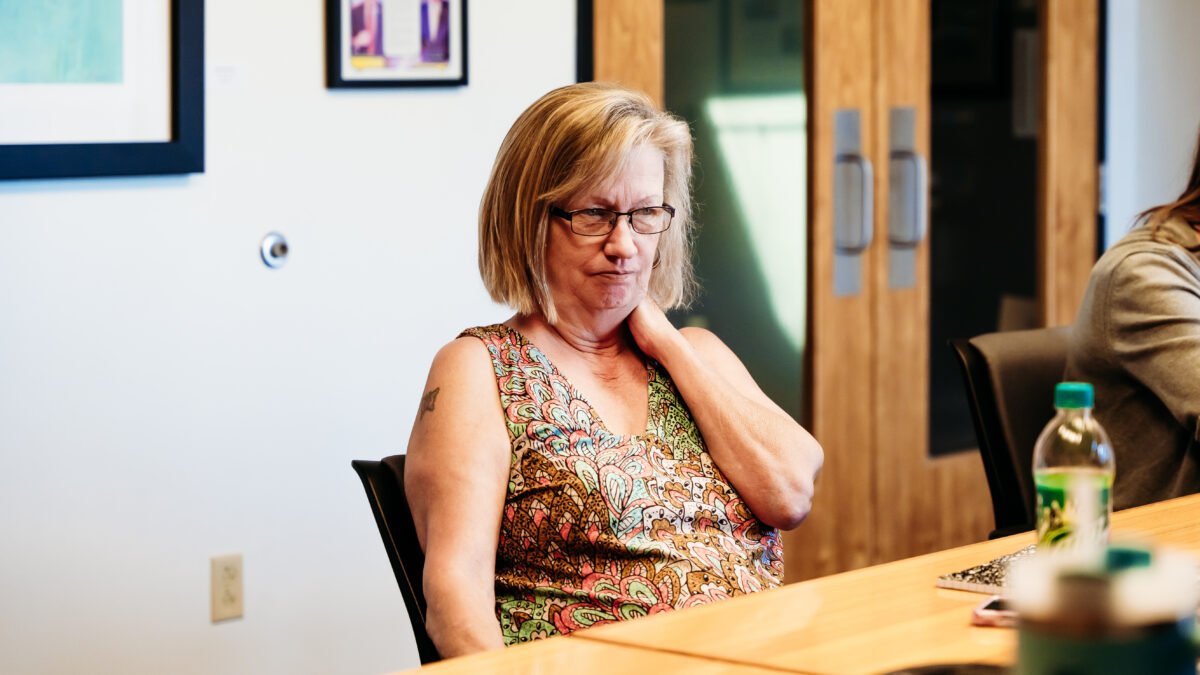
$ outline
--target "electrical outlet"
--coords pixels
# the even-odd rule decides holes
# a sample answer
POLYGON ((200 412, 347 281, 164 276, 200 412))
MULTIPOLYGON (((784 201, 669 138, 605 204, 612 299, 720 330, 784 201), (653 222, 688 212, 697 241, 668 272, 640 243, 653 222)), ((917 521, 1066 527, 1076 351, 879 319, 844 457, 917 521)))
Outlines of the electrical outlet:
POLYGON ((231 554, 211 558, 211 619, 212 623, 243 617, 243 587, 242 554, 231 554))

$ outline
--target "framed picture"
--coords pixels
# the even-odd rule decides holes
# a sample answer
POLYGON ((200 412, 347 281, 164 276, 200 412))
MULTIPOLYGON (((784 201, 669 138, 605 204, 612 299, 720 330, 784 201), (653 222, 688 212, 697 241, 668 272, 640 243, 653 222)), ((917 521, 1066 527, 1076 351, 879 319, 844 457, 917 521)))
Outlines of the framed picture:
POLYGON ((360 87, 458 86, 467 84, 467 0, 326 0, 327 87, 331 88, 360 87))
POLYGON ((0 179, 197 173, 204 171, 204 0, 160 0, 140 3, 117 0, 42 0, 38 3, 0 2, 0 179))

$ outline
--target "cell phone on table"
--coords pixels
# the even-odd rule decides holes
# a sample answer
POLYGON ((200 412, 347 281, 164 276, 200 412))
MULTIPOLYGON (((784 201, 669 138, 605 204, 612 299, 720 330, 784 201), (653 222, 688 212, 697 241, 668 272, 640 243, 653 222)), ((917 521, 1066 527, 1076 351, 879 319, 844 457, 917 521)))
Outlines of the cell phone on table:
POLYGON ((971 624, 977 626, 1015 627, 1017 623, 1017 614, 1006 599, 997 595, 993 595, 975 607, 972 613, 971 624))

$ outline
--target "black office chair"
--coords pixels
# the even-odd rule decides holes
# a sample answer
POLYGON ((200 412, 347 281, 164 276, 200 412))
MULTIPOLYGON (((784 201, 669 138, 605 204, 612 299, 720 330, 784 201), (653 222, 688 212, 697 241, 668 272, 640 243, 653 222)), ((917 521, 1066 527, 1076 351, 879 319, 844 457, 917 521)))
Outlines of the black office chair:
POLYGON ((1030 530, 1036 526, 1036 497, 1032 472, 1033 447, 1040 431, 1053 415, 1054 387, 1062 378, 1066 363, 1071 327, 1059 327, 985 334, 969 339, 953 339, 949 341, 958 358, 992 500, 996 528, 989 539, 1030 530))
POLYGON ((404 488, 404 455, 392 455, 380 461, 366 460, 354 460, 350 463, 361 478, 400 590, 409 614, 421 662, 427 664, 440 660, 440 656, 428 635, 425 624, 427 606, 423 592, 423 578, 424 556, 419 544, 404 488))

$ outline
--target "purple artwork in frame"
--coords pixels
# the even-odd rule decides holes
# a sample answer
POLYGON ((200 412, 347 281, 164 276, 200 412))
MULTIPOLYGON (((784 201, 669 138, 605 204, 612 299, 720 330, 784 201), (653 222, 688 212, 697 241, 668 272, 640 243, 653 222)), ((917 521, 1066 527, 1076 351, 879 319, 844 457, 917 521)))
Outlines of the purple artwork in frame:
POLYGON ((356 87, 460 86, 467 84, 467 0, 326 0, 327 44, 327 86, 331 88, 356 87))

